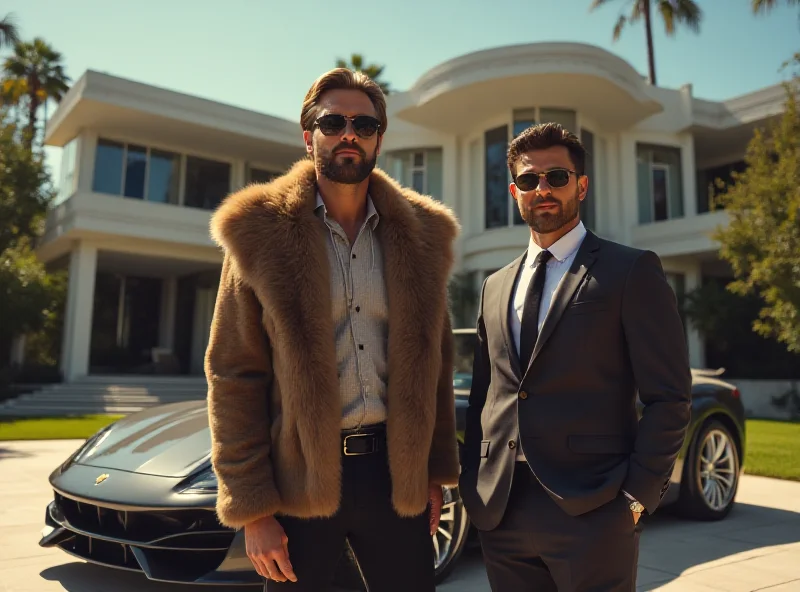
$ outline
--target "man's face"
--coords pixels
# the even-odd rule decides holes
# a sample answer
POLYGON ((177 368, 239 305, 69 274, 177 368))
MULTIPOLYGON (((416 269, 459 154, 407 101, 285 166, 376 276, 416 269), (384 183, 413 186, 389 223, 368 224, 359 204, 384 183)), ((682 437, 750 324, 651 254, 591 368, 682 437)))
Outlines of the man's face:
POLYGON ((566 146, 554 146, 546 149, 530 151, 522 154, 516 165, 516 183, 510 184, 510 191, 517 204, 523 220, 537 233, 546 234, 555 232, 577 218, 579 212, 580 202, 585 198, 588 187, 588 180, 586 176, 579 177, 573 172, 575 168, 566 146), (546 173, 552 171, 551 179, 557 186, 566 181, 563 186, 555 187, 549 183, 546 177, 535 178, 531 173, 546 173))
MULTIPOLYGON (((364 137, 364 127, 360 136, 356 130, 361 122, 347 119, 342 129, 332 129, 330 125, 316 125, 311 131, 304 131, 303 135, 307 151, 314 159, 317 172, 335 183, 356 184, 366 180, 376 165, 377 157, 380 152, 381 137, 377 132, 368 137, 364 137), (323 129, 330 134, 325 136, 323 129)), ((337 90, 329 90, 322 95, 316 115, 318 119, 327 115, 343 115, 348 117, 367 116, 377 119, 377 115, 368 95, 358 90, 337 90)))

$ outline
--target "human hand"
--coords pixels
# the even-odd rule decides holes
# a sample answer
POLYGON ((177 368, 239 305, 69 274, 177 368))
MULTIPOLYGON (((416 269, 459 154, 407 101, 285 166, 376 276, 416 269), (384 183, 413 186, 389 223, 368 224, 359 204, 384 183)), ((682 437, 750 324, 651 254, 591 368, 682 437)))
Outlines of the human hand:
POLYGON ((438 531, 439 524, 443 503, 443 496, 442 487, 438 485, 432 484, 429 487, 429 491, 430 511, 429 516, 430 532, 431 536, 438 531))
POLYGON ((297 579, 289 559, 288 538, 278 521, 272 516, 266 516, 245 525, 244 529, 245 535, 246 553, 257 571, 262 577, 280 582, 291 581, 296 583, 297 579))

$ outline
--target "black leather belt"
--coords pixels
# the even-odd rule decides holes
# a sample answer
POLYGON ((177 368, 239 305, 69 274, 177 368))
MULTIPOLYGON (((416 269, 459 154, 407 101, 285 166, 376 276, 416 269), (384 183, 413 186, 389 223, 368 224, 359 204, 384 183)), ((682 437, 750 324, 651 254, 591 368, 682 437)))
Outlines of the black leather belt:
POLYGON ((381 425, 363 428, 359 430, 346 430, 342 431, 342 448, 344 456, 357 456, 371 454, 383 450, 385 441, 385 426, 381 425))

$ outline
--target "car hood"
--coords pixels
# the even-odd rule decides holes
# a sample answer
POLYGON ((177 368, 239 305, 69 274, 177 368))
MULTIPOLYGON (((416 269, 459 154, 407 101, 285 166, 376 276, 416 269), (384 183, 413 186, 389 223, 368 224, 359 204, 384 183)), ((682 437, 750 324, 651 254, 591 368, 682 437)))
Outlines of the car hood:
POLYGON ((185 477, 207 462, 210 456, 211 442, 205 401, 192 401, 153 407, 130 415, 116 422, 81 456, 77 463, 90 466, 160 476, 185 477))

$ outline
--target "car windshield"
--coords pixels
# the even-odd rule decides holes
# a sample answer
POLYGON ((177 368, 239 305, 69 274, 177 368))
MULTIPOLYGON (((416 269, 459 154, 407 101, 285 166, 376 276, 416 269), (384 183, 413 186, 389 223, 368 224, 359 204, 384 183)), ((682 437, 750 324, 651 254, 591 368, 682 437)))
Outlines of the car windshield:
POLYGON ((454 333, 454 389, 470 389, 472 382, 473 359, 476 335, 473 331, 468 333, 454 333))

